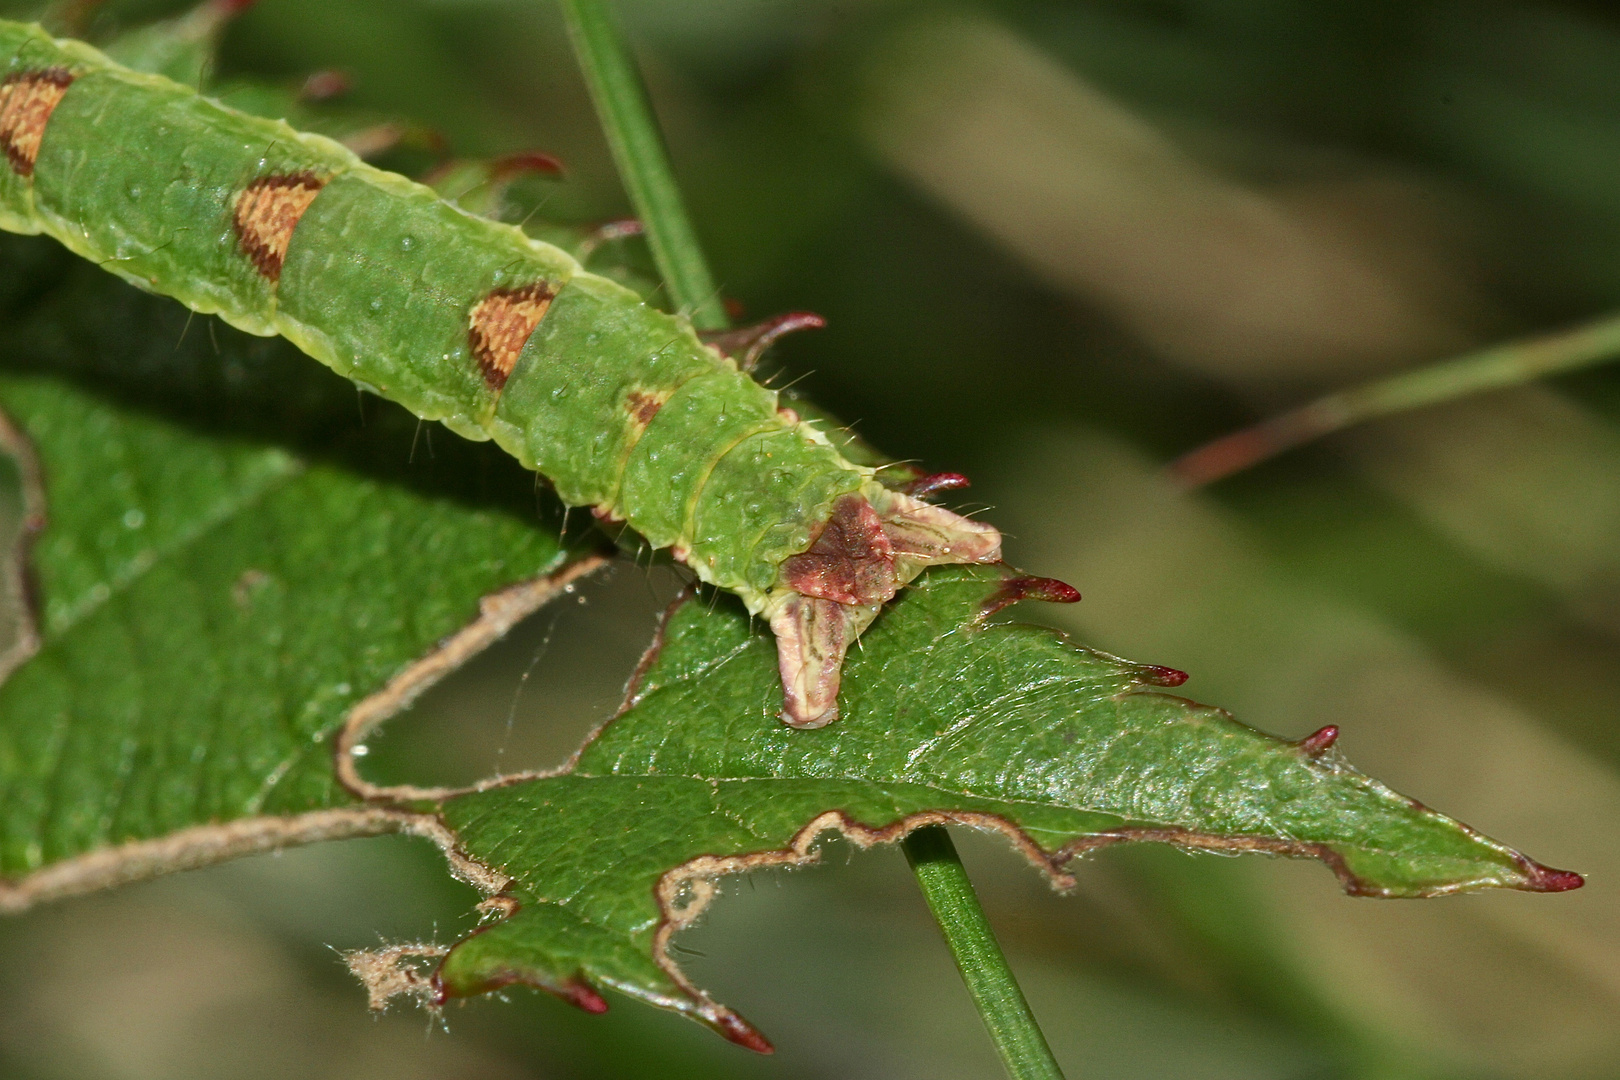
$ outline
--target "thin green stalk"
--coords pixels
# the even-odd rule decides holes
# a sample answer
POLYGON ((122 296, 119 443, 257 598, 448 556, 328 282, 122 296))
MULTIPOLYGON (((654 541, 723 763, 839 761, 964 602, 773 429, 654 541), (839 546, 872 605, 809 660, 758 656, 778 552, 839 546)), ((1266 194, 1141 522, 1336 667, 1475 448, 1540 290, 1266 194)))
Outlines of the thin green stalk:
MULTIPOLYGON (((704 330, 726 329, 728 322, 672 173, 662 138, 637 70, 605 0, 561 0, 573 43, 622 177, 674 302, 692 313, 693 324, 704 330)), ((928 904, 939 923, 973 999, 1013 1080, 1062 1080, 1061 1073, 997 943, 948 833, 941 827, 917 829, 902 843, 928 904)))
POLYGON ((659 272, 676 305, 688 312, 698 330, 722 330, 728 327, 727 316, 674 177, 666 148, 643 83, 620 29, 605 0, 561 0, 572 43, 606 134, 617 167, 637 216, 641 219, 659 272))
POLYGON ((973 1000, 1008 1073, 1015 1080, 1062 1080, 1062 1073, 994 935, 948 831, 942 826, 928 826, 912 832, 903 842, 903 849, 954 957, 973 1000))
POLYGON ((1523 384, 1547 376, 1620 357, 1620 315, 1609 315, 1573 329, 1541 337, 1503 344, 1334 393, 1203 445, 1173 462, 1168 471, 1185 487, 1196 488, 1224 478, 1315 439, 1373 419, 1490 390, 1523 384))

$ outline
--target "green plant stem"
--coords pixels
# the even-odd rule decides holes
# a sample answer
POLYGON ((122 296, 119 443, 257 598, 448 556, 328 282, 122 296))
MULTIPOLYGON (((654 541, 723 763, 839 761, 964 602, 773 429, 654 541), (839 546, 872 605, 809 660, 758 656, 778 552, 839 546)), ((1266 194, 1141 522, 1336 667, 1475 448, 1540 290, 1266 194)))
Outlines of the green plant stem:
POLYGON ((1334 393, 1203 445, 1171 463, 1169 471, 1184 487, 1195 488, 1220 480, 1305 443, 1365 421, 1485 391, 1513 386, 1620 356, 1620 314, 1612 314, 1581 326, 1546 336, 1503 344, 1334 393))
MULTIPOLYGON (((626 188, 651 244, 655 260, 675 303, 690 311, 693 324, 703 330, 725 329, 728 323, 711 274, 688 217, 639 73, 605 0, 561 0, 572 41, 626 188)), ((1008 1070, 1015 1080, 1062 1080, 1061 1073, 997 943, 948 833, 940 826, 913 831, 902 843, 928 904, 938 921, 975 1003, 1008 1070)))
POLYGON ((693 325, 700 330, 724 330, 729 321, 672 172, 668 153, 643 83, 622 32, 605 0, 561 0, 571 41, 605 131, 620 176, 648 238, 655 262, 676 305, 689 313, 693 325))
POLYGON ((1017 1080, 1062 1080, 1062 1074, 995 937, 948 831, 942 826, 927 826, 910 833, 901 844, 928 904, 942 930, 972 998, 1010 1076, 1017 1080))

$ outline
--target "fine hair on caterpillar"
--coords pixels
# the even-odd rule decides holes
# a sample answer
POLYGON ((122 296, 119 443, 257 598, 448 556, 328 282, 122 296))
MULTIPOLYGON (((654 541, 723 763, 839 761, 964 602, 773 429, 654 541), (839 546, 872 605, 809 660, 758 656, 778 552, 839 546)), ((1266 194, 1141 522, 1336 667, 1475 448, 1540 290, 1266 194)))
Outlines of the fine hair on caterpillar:
POLYGON ((924 500, 965 481, 950 473, 901 491, 884 485, 875 468, 850 462, 824 434, 749 375, 761 352, 777 335, 820 322, 803 312, 704 341, 684 318, 655 309, 620 284, 584 270, 572 256, 511 226, 466 212, 420 184, 370 166, 337 142, 227 108, 174 81, 122 67, 82 42, 54 40, 37 26, 0 21, 0 152, 0 229, 49 235, 115 274, 257 335, 282 335, 343 376, 472 440, 491 440, 551 482, 564 502, 633 528, 654 548, 668 549, 702 581, 735 594, 777 637, 785 723, 807 729, 835 720, 841 668, 848 648, 901 588, 932 564, 999 561, 1000 533, 924 500))

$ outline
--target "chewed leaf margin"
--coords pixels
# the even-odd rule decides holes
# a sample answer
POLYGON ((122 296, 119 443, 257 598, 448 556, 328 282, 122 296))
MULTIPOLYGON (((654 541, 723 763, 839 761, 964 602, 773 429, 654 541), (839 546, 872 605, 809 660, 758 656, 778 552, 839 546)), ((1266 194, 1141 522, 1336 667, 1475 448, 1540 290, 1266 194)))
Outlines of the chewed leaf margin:
MULTIPOLYGON (((935 572, 912 596, 955 591, 956 637, 984 648, 1008 638, 1065 649, 1127 677, 1115 697, 1139 696, 1180 710, 1192 724, 1213 720, 1244 734, 1272 758, 1307 759, 1351 796, 1392 808, 1413 828, 1461 848, 1427 855, 1444 873, 1457 858, 1453 880, 1400 881, 1397 867, 1383 881, 1356 872, 1332 844, 1278 835, 1234 834, 1138 821, 1077 806, 1045 806, 908 783, 797 775, 707 778, 688 764, 642 770, 607 744, 636 742, 622 732, 666 690, 769 658, 744 656, 760 639, 738 618, 718 641, 711 633, 696 650, 682 635, 709 632, 725 612, 705 614, 689 598, 674 605, 628 688, 624 705, 563 771, 503 778, 449 797, 441 811, 468 854, 511 882, 485 909, 501 917, 452 947, 431 979, 440 1003, 517 983, 539 987, 591 1012, 604 1010, 603 987, 688 1015, 741 1045, 766 1052, 770 1045, 752 1025, 687 979, 669 951, 673 936, 693 925, 719 894, 723 878, 756 870, 810 865, 819 859, 819 838, 833 830, 860 848, 895 842, 924 825, 954 824, 1002 834, 1060 890, 1075 884, 1067 864, 1090 851, 1130 841, 1164 842, 1184 849, 1312 857, 1326 864, 1352 896, 1431 896, 1490 886, 1549 892, 1579 887, 1580 876, 1545 866, 1361 775, 1339 756, 1332 727, 1293 743, 1244 728, 1222 712, 1148 689, 1177 684, 1185 677, 1169 668, 1134 664, 1074 645, 1052 630, 987 622, 994 611, 1023 598, 1070 599, 1051 584, 1003 569, 935 572), (616 823, 595 833, 594 858, 610 869, 579 880, 556 868, 590 840, 547 838, 548 831, 566 832, 566 817, 616 823), (651 891, 650 918, 626 916, 618 908, 638 904, 639 887, 651 891), (772 801, 801 809, 821 803, 790 822, 791 808, 760 815, 758 808, 772 801), (673 809, 687 814, 673 830, 653 815, 673 809), (594 921, 609 891, 615 925, 594 921), (645 847, 670 850, 668 861, 653 868, 645 847)), ((640 733, 678 741, 683 732, 652 722, 640 733)), ((888 619, 908 618, 904 601, 888 619)), ((881 629, 870 648, 885 649, 881 629)), ((760 730, 774 732, 764 711, 760 730)))
MULTIPOLYGON (((910 814, 883 826, 864 823, 838 809, 819 813, 793 835, 785 846, 730 854, 702 854, 673 867, 659 877, 653 889, 660 913, 651 946, 651 959, 669 984, 661 991, 627 981, 588 976, 579 970, 550 972, 497 958, 468 955, 482 950, 486 936, 522 913, 526 904, 507 890, 492 895, 483 908, 503 920, 480 928, 451 948, 431 978, 435 1005, 520 984, 534 986, 589 1012, 604 1012, 609 1007, 592 982, 604 984, 631 997, 690 1016, 735 1043, 764 1054, 773 1050, 767 1038, 733 1009, 714 1000, 685 975, 669 948, 676 934, 695 925, 721 893, 720 879, 756 871, 806 867, 819 863, 821 838, 833 831, 860 849, 896 843, 917 829, 932 825, 955 825, 1001 834, 1058 890, 1067 891, 1077 883, 1065 866, 1077 857, 1124 842, 1158 842, 1193 851, 1266 854, 1320 859, 1333 871, 1348 895, 1385 898, 1396 895, 1355 876, 1328 846, 1257 837, 1229 837, 1176 829, 1124 828, 1071 840, 1054 851, 1046 849, 1006 815, 978 812, 929 810, 910 814)), ((1516 852, 1527 881, 1516 889, 1556 893, 1581 886, 1580 875, 1548 868, 1516 852)), ((1460 890, 1440 888, 1413 895, 1437 896, 1460 890)), ((504 877, 504 870, 488 866, 490 878, 504 877)))
MULTIPOLYGON (((576 581, 599 570, 610 558, 603 553, 588 553, 548 574, 520 582, 481 599, 479 615, 350 710, 334 744, 334 771, 339 781, 361 803, 298 814, 251 816, 202 824, 157 837, 127 841, 64 859, 12 880, 0 879, 0 915, 21 913, 38 905, 256 854, 325 841, 399 833, 429 839, 442 850, 452 874, 490 896, 500 893, 511 881, 461 852, 457 839, 438 814, 414 806, 435 793, 432 789, 376 787, 359 778, 352 750, 369 731, 407 707, 438 680, 505 635, 521 619, 570 591, 576 581)), ((12 561, 26 557, 26 543, 19 543, 12 561)))

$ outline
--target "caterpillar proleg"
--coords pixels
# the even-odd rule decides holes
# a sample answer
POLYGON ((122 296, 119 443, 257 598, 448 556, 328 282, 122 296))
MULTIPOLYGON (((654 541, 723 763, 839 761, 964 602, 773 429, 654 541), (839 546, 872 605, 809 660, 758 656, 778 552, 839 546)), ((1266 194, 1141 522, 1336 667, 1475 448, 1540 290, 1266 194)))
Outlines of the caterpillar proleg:
POLYGON ((998 531, 881 484, 872 469, 852 463, 727 356, 699 339, 686 320, 661 311, 517 228, 467 213, 420 184, 370 166, 334 141, 230 109, 166 78, 125 69, 82 42, 54 40, 37 26, 0 21, 0 151, 0 228, 48 235, 121 277, 255 334, 279 334, 344 376, 472 440, 489 439, 550 480, 563 500, 625 523, 767 620, 778 642, 785 723, 814 728, 835 720, 840 672, 846 650, 900 588, 931 564, 997 561, 998 531))

